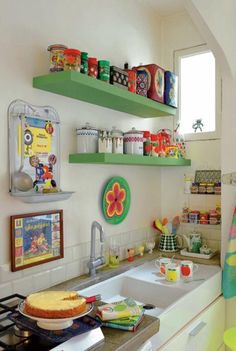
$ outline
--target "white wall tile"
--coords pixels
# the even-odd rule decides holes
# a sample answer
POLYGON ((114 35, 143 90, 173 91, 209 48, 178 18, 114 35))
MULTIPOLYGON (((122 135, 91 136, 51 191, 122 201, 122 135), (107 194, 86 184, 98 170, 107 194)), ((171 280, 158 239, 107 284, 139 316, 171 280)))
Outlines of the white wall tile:
POLYGON ((10 283, 4 283, 6 284, 1 284, 0 287, 0 298, 13 294, 14 290, 13 292, 12 284, 10 283))
POLYGON ((80 275, 81 273, 81 271, 80 260, 78 260, 71 263, 68 263, 66 266, 66 278, 67 280, 80 275))
POLYGON ((13 284, 13 289, 14 293, 18 293, 24 295, 28 295, 28 294, 33 292, 34 290, 33 281, 32 277, 26 277, 21 279, 15 280, 13 281, 12 286, 13 284))
POLYGON ((33 287, 35 291, 36 291, 50 287, 50 271, 46 271, 41 273, 33 275, 33 287))
POLYGON ((21 277, 22 277, 22 271, 12 272, 10 266, 10 264, 5 264, 0 266, 0 282, 3 283, 17 279, 21 277))
POLYGON ((66 270, 65 266, 60 266, 55 268, 50 271, 51 280, 51 284, 52 286, 58 284, 60 282, 61 282, 65 281, 66 277, 66 270))

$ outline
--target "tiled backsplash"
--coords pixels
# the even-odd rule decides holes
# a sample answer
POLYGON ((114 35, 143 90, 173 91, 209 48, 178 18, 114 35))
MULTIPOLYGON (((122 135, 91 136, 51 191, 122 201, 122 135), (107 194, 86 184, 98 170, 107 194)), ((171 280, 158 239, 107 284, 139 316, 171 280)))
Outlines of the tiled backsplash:
MULTIPOLYGON (((10 268, 10 264, 0 265, 0 298, 13 293, 20 293, 26 295, 33 292, 50 287, 57 284, 88 272, 87 263, 89 261, 90 251, 90 241, 76 245, 64 249, 64 258, 59 260, 54 261, 16 272, 11 272, 10 268)), ((146 242, 148 238, 157 238, 156 232, 149 227, 147 228, 141 228, 131 231, 122 233, 108 237, 105 246, 105 254, 106 254, 110 240, 111 240, 120 246, 121 259, 125 259, 127 256, 127 247, 132 246, 137 247, 141 244, 146 242)), ((98 239, 96 245, 97 256, 100 251, 100 244, 98 239)))

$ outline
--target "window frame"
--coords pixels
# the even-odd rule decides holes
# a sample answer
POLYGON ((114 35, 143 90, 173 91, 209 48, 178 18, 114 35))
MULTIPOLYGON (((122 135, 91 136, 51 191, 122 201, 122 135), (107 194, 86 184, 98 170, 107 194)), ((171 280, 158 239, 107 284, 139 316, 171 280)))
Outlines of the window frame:
MULTIPOLYGON (((215 60, 215 131, 210 132, 206 132, 196 133, 196 132, 184 134, 186 141, 203 140, 216 139, 220 139, 221 133, 220 135, 221 127, 221 112, 222 108, 221 103, 222 99, 221 95, 222 89, 222 83, 219 68, 215 60)), ((178 105, 178 109, 176 115, 178 122, 181 122, 180 110, 181 110, 180 88, 181 84, 180 59, 184 57, 192 56, 199 53, 199 54, 203 53, 212 52, 207 46, 206 44, 197 45, 197 46, 176 50, 175 50, 173 55, 174 63, 174 71, 177 75, 179 79, 178 100, 179 101, 178 105)))

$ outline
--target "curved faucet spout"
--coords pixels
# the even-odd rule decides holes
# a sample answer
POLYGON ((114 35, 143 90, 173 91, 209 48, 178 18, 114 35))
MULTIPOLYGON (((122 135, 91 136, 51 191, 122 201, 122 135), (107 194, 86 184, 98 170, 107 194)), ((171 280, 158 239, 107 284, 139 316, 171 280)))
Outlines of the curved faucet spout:
POLYGON ((91 231, 91 242, 90 261, 88 262, 88 266, 90 275, 95 275, 96 273, 96 267, 97 267, 104 264, 105 262, 105 258, 103 255, 103 244, 105 240, 105 237, 103 228, 100 223, 96 222, 98 221, 94 221, 92 222, 91 231), (96 233, 96 229, 98 229, 100 236, 101 250, 100 257, 97 257, 96 259, 95 253, 96 233))

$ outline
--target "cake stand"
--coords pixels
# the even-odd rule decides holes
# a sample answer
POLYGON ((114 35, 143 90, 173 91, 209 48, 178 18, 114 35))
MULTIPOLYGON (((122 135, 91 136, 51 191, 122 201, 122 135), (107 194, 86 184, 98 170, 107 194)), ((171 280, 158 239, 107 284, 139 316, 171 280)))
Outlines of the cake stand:
POLYGON ((72 317, 67 318, 49 319, 32 316, 26 313, 24 307, 25 302, 21 301, 19 304, 18 308, 20 313, 26 317, 37 321, 37 324, 40 328, 48 330, 60 330, 68 328, 73 324, 73 320, 79 318, 88 314, 92 311, 93 307, 93 305, 89 303, 86 304, 86 310, 82 313, 78 315, 76 315, 72 317))

